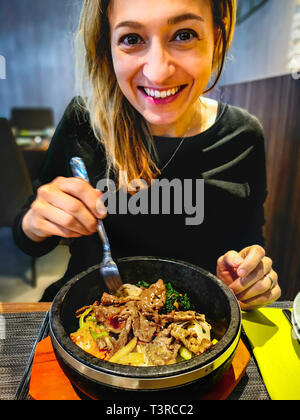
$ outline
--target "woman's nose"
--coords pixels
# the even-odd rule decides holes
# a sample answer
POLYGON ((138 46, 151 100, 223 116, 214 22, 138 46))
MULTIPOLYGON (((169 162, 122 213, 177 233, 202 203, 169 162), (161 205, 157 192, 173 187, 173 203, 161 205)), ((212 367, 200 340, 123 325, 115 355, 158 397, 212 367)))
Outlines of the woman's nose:
POLYGON ((148 79, 148 81, 156 85, 162 84, 168 79, 174 75, 175 71, 175 64, 171 57, 169 53, 159 41, 154 41, 151 45, 145 56, 145 62, 143 68, 143 72, 144 76, 148 79))

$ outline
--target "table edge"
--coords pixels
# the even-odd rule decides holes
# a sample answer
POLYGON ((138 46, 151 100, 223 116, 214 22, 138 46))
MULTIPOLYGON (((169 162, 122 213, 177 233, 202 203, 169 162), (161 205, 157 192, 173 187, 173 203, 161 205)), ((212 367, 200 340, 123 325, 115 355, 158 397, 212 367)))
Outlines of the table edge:
POLYGON ((33 312, 45 312, 50 310, 52 303, 53 302, 0 302, 0 312, 1 314, 8 313, 12 313, 33 312))

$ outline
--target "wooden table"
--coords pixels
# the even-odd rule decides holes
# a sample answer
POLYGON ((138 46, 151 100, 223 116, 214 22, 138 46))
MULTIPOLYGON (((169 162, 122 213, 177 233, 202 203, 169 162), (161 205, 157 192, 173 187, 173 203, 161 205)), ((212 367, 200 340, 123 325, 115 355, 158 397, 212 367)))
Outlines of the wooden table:
POLYGON ((3 302, 0 302, 0 313, 8 313, 39 312, 46 312, 50 310, 52 302, 46 303, 17 303, 11 302, 7 303, 3 302))
POLYGON ((21 145, 23 144, 18 144, 18 140, 17 143, 21 151, 35 151, 39 152, 44 151, 45 153, 48 149, 51 141, 51 139, 47 138, 43 138, 40 143, 37 143, 32 140, 31 142, 27 144, 21 145))

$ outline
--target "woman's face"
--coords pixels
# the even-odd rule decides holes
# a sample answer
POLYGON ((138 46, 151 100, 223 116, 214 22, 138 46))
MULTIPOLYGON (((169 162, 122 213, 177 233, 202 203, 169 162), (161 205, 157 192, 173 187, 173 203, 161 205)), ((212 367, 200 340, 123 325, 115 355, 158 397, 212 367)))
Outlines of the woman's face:
POLYGON ((209 0, 112 0, 109 10, 109 20, 111 31, 111 49, 114 68, 120 88, 127 99, 146 120, 149 124, 152 134, 157 135, 184 135, 197 109, 199 103, 198 99, 205 89, 211 77, 215 38, 211 5, 209 0))

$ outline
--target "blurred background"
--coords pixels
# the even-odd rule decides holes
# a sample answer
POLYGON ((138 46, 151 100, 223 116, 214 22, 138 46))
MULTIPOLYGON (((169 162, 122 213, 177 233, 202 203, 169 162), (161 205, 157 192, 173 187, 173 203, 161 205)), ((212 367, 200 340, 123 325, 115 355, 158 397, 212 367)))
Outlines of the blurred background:
MULTIPOLYGON (((46 256, 34 260, 23 254, 14 246, 11 233, 11 226, 15 211, 31 190, 48 147, 54 130, 70 100, 77 94, 74 79, 74 37, 83 0, 0 0, 0 143, 2 147, 0 155, 1 184, 0 237, 0 301, 15 302, 38 301, 45 287, 61 277, 65 270, 68 260, 68 248, 62 244, 46 256)), ((265 226, 266 248, 274 263, 283 290, 282 299, 293 299, 300 290, 300 153, 299 149, 300 137, 299 115, 300 101, 300 0, 239 0, 237 29, 223 76, 218 86, 209 96, 244 108, 259 118, 264 127, 266 139, 268 186, 269 193, 265 208, 267 221, 265 226)))

